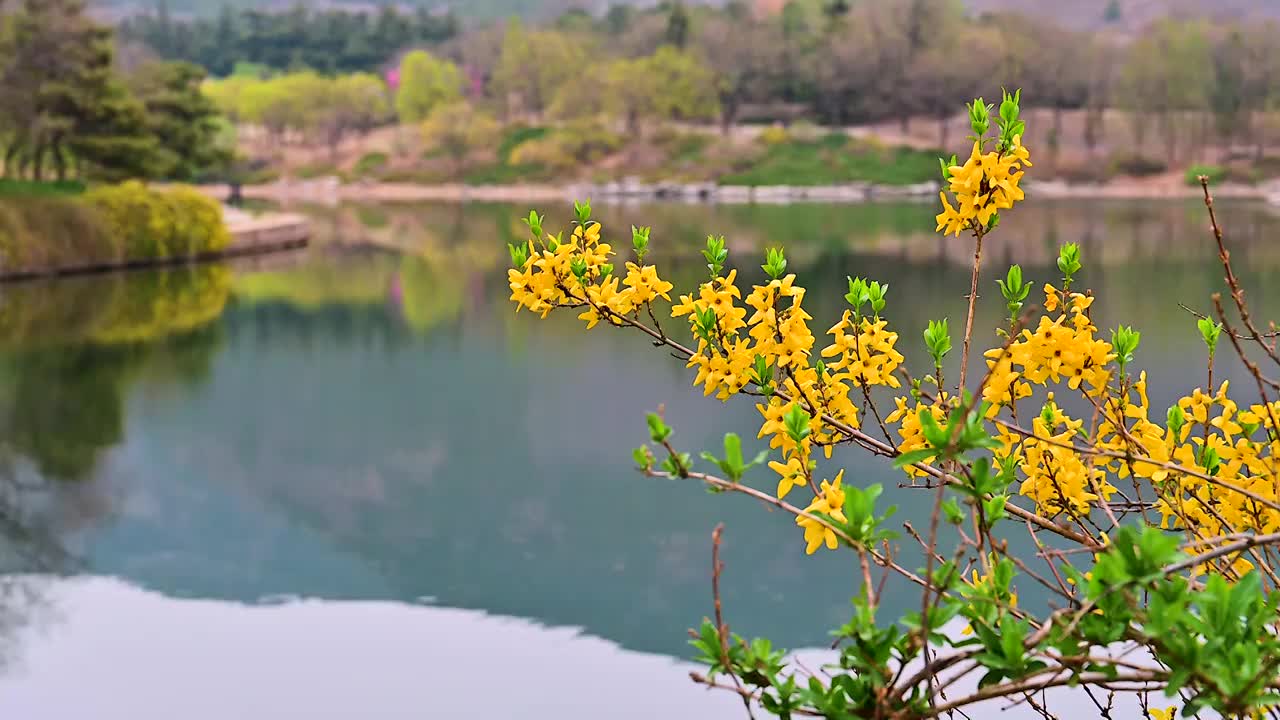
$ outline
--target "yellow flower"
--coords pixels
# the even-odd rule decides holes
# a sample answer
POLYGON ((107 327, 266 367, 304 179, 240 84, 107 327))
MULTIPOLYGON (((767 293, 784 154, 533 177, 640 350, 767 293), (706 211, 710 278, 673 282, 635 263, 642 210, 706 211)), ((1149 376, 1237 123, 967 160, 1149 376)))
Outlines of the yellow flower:
POLYGON ((1045 312, 1053 312, 1057 310, 1059 306, 1061 298, 1061 293, 1052 285, 1047 282, 1044 286, 1045 299, 1044 304, 1045 312))
POLYGON ((672 283, 659 279, 655 266, 647 265, 641 268, 632 262, 627 262, 626 267, 628 272, 623 282, 625 286, 631 289, 631 301, 636 307, 652 301, 659 297, 670 301, 669 291, 673 288, 672 283))
MULTIPOLYGON (((920 421, 920 410, 925 410, 941 423, 945 418, 945 411, 940 405, 946 406, 947 395, 944 391, 941 395, 941 403, 931 404, 918 404, 909 408, 906 397, 895 397, 896 409, 885 418, 885 422, 890 424, 900 422, 898 433, 901 441, 896 448, 901 454, 930 447, 923 434, 923 428, 920 421)), ((913 465, 908 465, 903 470, 909 475, 923 477, 926 473, 913 465)))
MULTIPOLYGON (((605 309, 617 315, 625 315, 631 312, 633 308, 630 289, 619 290, 619 283, 618 278, 612 276, 598 285, 586 285, 586 294, 590 301, 589 308, 577 317, 586 321, 588 330, 597 324, 601 316, 600 310, 605 309)), ((611 323, 617 323, 614 319, 606 314, 611 323)))
POLYGON ((937 227, 935 231, 940 232, 944 235, 954 235, 958 237, 963 230, 968 226, 968 221, 960 215, 958 211, 950 204, 945 192, 939 192, 943 206, 943 211, 936 216, 937 227))
MULTIPOLYGON (((847 519, 843 512, 845 494, 841 485, 844 469, 838 472, 833 482, 823 481, 819 495, 804 511, 811 514, 825 514, 837 522, 844 523, 847 519)), ((796 518, 796 523, 804 529, 807 554, 812 554, 823 544, 834 551, 838 546, 838 537, 828 524, 809 517, 800 516, 796 518)))
POLYGON ((777 489, 776 496, 780 499, 784 499, 794 486, 802 486, 808 482, 804 471, 804 465, 798 457, 791 457, 784 463, 773 461, 768 464, 770 468, 779 474, 780 478, 777 489))
POLYGON ((962 165, 954 165, 948 168, 949 180, 948 189, 957 202, 953 207, 945 191, 940 194, 944 210, 936 216, 936 232, 959 235, 961 231, 969 227, 982 228, 989 227, 993 217, 999 210, 1012 208, 1015 203, 1024 199, 1024 194, 1019 184, 1023 174, 1023 168, 1031 165, 1028 152, 1017 137, 1003 154, 992 151, 983 154, 980 141, 975 141, 970 155, 962 165))

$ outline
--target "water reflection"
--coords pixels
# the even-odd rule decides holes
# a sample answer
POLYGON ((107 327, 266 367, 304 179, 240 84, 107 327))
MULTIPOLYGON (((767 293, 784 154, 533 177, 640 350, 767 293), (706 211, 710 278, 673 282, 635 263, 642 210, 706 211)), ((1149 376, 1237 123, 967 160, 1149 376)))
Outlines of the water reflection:
MULTIPOLYGON (((792 523, 747 500, 708 496, 694 487, 641 479, 628 470, 629 449, 642 438, 642 411, 663 403, 687 446, 708 446, 726 429, 753 438, 759 420, 748 403, 707 400, 690 391, 686 371, 633 336, 603 328, 586 335, 570 316, 538 322, 506 305, 504 243, 519 237, 518 207, 326 208, 316 248, 293 264, 259 269, 206 268, 5 288, 0 313, 0 487, 32 483, 38 492, 13 496, 22 523, 1 528, 24 527, 67 558, 67 564, 12 563, 6 570, 120 576, 129 586, 57 581, 70 640, 28 639, 21 653, 46 670, 6 681, 16 697, 40 697, 39 683, 76 671, 70 658, 106 633, 166 635, 211 631, 207 614, 253 616, 225 625, 227 651, 283 663, 309 660, 319 640, 270 634, 262 628, 328 605, 310 602, 251 612, 239 606, 278 596, 360 602, 360 610, 327 615, 326 658, 333 666, 364 667, 342 648, 365 648, 363 612, 392 628, 410 613, 391 609, 429 596, 441 605, 577 628, 627 649, 686 657, 684 629, 708 611, 708 533, 718 520, 727 522, 725 600, 735 632, 768 635, 788 647, 821 646, 824 628, 845 619, 855 579, 837 555, 805 559, 792 523), (219 602, 168 602, 160 596, 219 602)), ((724 233, 743 252, 786 241, 793 265, 809 279, 811 311, 821 322, 839 315, 846 274, 871 275, 891 283, 890 319, 902 330, 909 363, 924 360, 912 329, 959 307, 968 284, 966 242, 933 237, 925 205, 605 208, 609 227, 648 223, 680 289, 692 287, 703 271, 693 249, 708 232, 724 233)), ((1201 215, 1182 203, 1127 205, 1035 204, 1007 219, 988 268, 1017 259, 1033 279, 1050 279, 1052 247, 1070 240, 1085 245, 1085 282, 1100 295, 1099 325, 1131 322, 1144 333, 1138 362, 1153 375, 1151 404, 1163 408, 1203 374, 1203 358, 1182 350, 1195 325, 1177 302, 1202 306, 1221 281, 1201 215)), ((1224 208, 1242 276, 1260 317, 1280 316, 1268 286, 1280 260, 1267 238, 1277 221, 1260 208, 1224 208)), ((899 482, 887 466, 847 453, 853 482, 899 482)), ((894 489, 888 495, 917 526, 926 519, 928 497, 894 489)), ((414 667, 436 670, 452 657, 424 632, 414 667)), ((999 321, 993 282, 976 327, 987 333, 999 321)), ((141 651, 112 665, 151 673, 141 651)), ((558 675, 537 698, 581 681, 558 675)), ((748 280, 760 276, 750 255, 737 260, 748 280)), ((274 690, 245 679, 264 699, 274 690)), ((1219 376, 1244 378, 1229 362, 1219 376)))
POLYGON ((175 716, 188 719, 263 718, 552 718, 582 717, 588 708, 608 708, 608 717, 629 720, 693 716, 714 720, 740 717, 741 705, 730 696, 702 691, 687 680, 685 666, 661 656, 624 652, 608 641, 578 634, 573 628, 547 628, 523 619, 489 616, 479 612, 381 602, 341 603, 311 601, 258 607, 203 600, 176 600, 111 579, 60 580, 49 588, 49 598, 65 621, 33 638, 22 671, 0 678, 0 712, 9 717, 131 719, 175 716), (145 618, 145 623, 119 621, 122 617, 145 618))
MULTIPOLYGON (((693 666, 664 656, 633 652, 570 627, 550 627, 524 619, 451 608, 387 602, 294 601, 254 606, 215 601, 174 599, 109 578, 78 578, 49 583, 47 599, 64 621, 40 631, 21 670, 0 678, 0 711, 9 716, 128 720, 141 717, 181 717, 193 720, 236 718, 442 718, 461 719, 606 717, 624 720, 695 717, 704 720, 738 720, 746 716, 736 696, 695 686, 686 676, 693 666), (146 618, 144 633, 136 623, 118 622, 121 617, 146 618), (67 692, 67 678, 75 678, 75 692, 67 692)), ((1083 694, 1060 687, 1047 692, 1051 706, 1065 717, 1092 716, 1094 707, 1083 694)), ((1024 703, 993 701, 978 709, 1011 720, 1029 720, 1040 716, 1024 703)), ((817 668, 836 659, 831 651, 808 649, 794 654, 805 667, 817 668)), ((1116 717, 1137 717, 1141 712, 1133 698, 1121 697, 1115 704, 1116 717)), ((954 685, 952 698, 975 692, 976 676, 954 685)))

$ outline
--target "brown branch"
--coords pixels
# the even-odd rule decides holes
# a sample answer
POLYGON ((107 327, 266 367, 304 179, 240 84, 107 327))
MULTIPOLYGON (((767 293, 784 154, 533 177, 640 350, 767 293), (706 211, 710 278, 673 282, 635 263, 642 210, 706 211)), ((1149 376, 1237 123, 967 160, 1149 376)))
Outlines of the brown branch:
MULTIPOLYGON (((1212 319, 1207 315, 1199 312, 1185 304, 1180 302, 1178 306, 1185 311, 1199 319, 1212 319)), ((1269 338, 1273 338, 1280 337, 1280 331, 1272 331, 1270 332, 1262 333, 1260 337, 1269 338)), ((1251 340, 1253 336, 1231 333, 1229 333, 1238 339, 1247 340, 1251 340)))
POLYGON ((1266 342, 1252 320, 1248 306, 1244 299, 1244 292, 1234 272, 1230 262, 1230 254, 1225 245, 1223 232, 1217 221, 1213 200, 1209 188, 1209 178, 1202 174, 1199 178, 1203 190, 1204 200, 1210 218, 1212 230, 1219 252, 1219 257, 1224 269, 1226 281, 1231 291, 1232 298, 1240 314, 1242 323, 1249 332, 1249 338, 1255 341, 1277 365, 1280 365, 1280 358, 1273 344, 1266 342))
MULTIPOLYGON (((689 671, 689 677, 696 683, 701 684, 710 688, 727 690, 738 694, 748 703, 760 700, 760 694, 746 689, 720 683, 696 671, 689 671)), ((821 717, 820 713, 801 708, 795 708, 790 711, 795 714, 813 717, 821 717)))
MULTIPOLYGON (((686 477, 699 480, 718 489, 744 494, 797 517, 814 521, 831 531, 841 540, 852 547, 857 548, 862 546, 844 531, 827 520, 762 491, 740 483, 733 482, 701 472, 691 471, 686 477)), ((877 565, 890 569, 916 585, 926 586, 925 580, 869 546, 866 550, 877 565)), ((651 477, 674 479, 673 475, 664 471, 648 470, 644 473, 651 477)))
POLYGON ((987 700, 1076 683, 1105 686, 1123 682, 1128 683, 1142 683, 1150 689, 1162 689, 1165 680, 1161 673, 1155 671, 1135 672, 1128 675, 1119 675, 1113 676, 1103 672, 1072 673, 1069 668, 1053 668, 1054 672, 1059 674, 1036 680, 1026 680, 1016 683, 989 686, 970 695, 934 707, 921 718, 938 717, 952 710, 987 700))
MULTIPOLYGON (((877 439, 827 414, 822 414, 823 422, 847 437, 853 442, 875 454, 892 458, 901 454, 893 446, 877 439)), ((1020 519, 1026 520, 1072 541, 1094 547, 1097 543, 1090 538, 1058 525, 1043 517, 1010 503, 1006 507, 1006 511, 1020 519)), ((590 303, 601 313, 618 320, 618 324, 633 327, 648 335, 654 340, 673 349, 685 359, 695 354, 693 350, 648 327, 641 322, 625 316, 619 315, 608 308, 590 303)), ((928 475, 944 482, 960 484, 962 481, 952 475, 925 463, 913 463, 913 467, 928 475)), ((777 389, 774 394, 786 401, 792 401, 790 395, 777 389)))
POLYGON ((1215 485, 1240 494, 1273 510, 1280 511, 1280 504, 1241 487, 1229 484, 1222 479, 1179 464, 1156 460, 1146 456, 1107 450, 1091 446, 1082 447, 1069 442, 1062 442, 1036 435, 1024 429, 997 418, 993 421, 1017 434, 1034 439, 1038 442, 1075 451, 1080 454, 1119 459, 1130 459, 1134 462, 1145 464, 1198 478, 1215 485))
POLYGON ((748 717, 754 720, 750 696, 745 692, 741 682, 733 670, 730 662, 729 643, 730 635, 728 625, 723 621, 722 603, 720 589, 720 579, 724 566, 719 557, 724 523, 719 523, 714 529, 712 535, 712 585, 715 623, 718 637, 721 657, 721 665, 733 681, 742 698, 748 717))
POLYGON ((961 359, 961 364, 958 388, 962 396, 967 378, 967 371, 970 352, 970 345, 977 295, 980 270, 982 243, 984 232, 979 228, 975 233, 975 250, 971 276, 971 286, 968 298, 968 304, 961 359))

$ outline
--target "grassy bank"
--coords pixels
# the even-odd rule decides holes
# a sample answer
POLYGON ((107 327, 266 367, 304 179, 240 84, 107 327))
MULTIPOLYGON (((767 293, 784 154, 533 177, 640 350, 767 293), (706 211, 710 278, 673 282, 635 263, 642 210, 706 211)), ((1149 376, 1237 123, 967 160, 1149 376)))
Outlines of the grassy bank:
POLYGON ((86 191, 86 186, 78 181, 63 181, 39 182, 6 178, 0 178, 0 197, 39 197, 79 195, 86 191))
POLYGON ((109 265, 194 256, 224 249, 230 239, 218 203, 193 189, 178 187, 159 191, 133 182, 115 186, 96 187, 80 193, 49 188, 25 187, 24 192, 0 193, 0 274, 48 272, 65 268, 109 265))
POLYGON ((336 178, 344 182, 371 182, 425 184, 462 183, 472 185, 564 184, 637 178, 646 182, 670 181, 732 185, 782 185, 807 186, 862 182, 883 185, 905 185, 936 179, 938 152, 893 145, 812 127, 770 128, 751 134, 719 132, 676 127, 656 127, 629 134, 599 123, 577 122, 559 126, 515 125, 504 129, 494 142, 468 150, 463 157, 451 156, 420 143, 415 129, 404 127, 398 133, 376 132, 336 160, 327 153, 290 149, 281 150, 265 165, 271 171, 257 180, 336 178))
POLYGON ((755 186, 801 185, 829 185, 856 182, 865 182, 881 185, 900 185, 913 184, 936 179, 938 172, 937 154, 903 147, 886 147, 864 141, 857 141, 842 133, 832 133, 814 140, 786 139, 773 143, 745 169, 719 177, 719 184, 755 186))

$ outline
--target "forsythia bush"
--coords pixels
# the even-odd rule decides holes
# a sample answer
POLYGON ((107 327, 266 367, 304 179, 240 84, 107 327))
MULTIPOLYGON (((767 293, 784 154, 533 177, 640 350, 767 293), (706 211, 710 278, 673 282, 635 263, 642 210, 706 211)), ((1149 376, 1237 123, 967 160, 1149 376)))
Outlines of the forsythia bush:
POLYGON ((224 249, 230 239, 218 202, 194 189, 182 186, 164 190, 154 190, 135 180, 116 185, 93 188, 84 198, 101 215, 109 236, 118 244, 119 258, 133 260, 195 255, 224 249))
MULTIPOLYGON (((723 458, 704 451, 705 470, 676 446, 665 417, 648 415, 651 444, 634 451, 638 469, 651 476, 696 479, 716 490, 748 494, 793 514, 808 551, 846 548, 856 556, 862 584, 850 623, 836 629, 838 660, 815 676, 763 639, 747 641, 727 631, 716 595, 715 621, 706 620, 692 641, 711 672, 693 679, 740 695, 747 706, 782 717, 931 718, 1008 697, 1051 719, 1043 689, 1073 686, 1100 718, 1193 716, 1204 709, 1225 717, 1255 717, 1271 711, 1280 682, 1275 548, 1280 542, 1280 383, 1262 374, 1246 345, 1280 366, 1275 341, 1258 331, 1236 282, 1205 184, 1205 195, 1236 315, 1232 320, 1216 295, 1217 320, 1203 316, 1197 325, 1208 355, 1206 381, 1165 411, 1149 407, 1146 374, 1135 365, 1140 333, 1123 325, 1106 334, 1093 323, 1094 295, 1078 286, 1083 263, 1076 245, 1060 248, 1059 277, 1035 290, 1015 265, 997 281, 1009 317, 969 369, 983 241, 1024 198, 1020 183, 1032 163, 1023 136, 1019 94, 1005 95, 997 108, 976 100, 969 108, 974 145, 967 159, 944 162, 938 233, 968 237, 975 254, 956 384, 945 382, 942 359, 954 350, 947 321, 930 322, 922 337, 933 362, 923 375, 908 373, 888 311, 888 286, 867 278, 849 278, 846 309, 818 342, 805 307, 806 292, 777 248, 764 257, 765 282, 746 287, 728 261, 724 238, 709 238, 704 252, 710 278, 693 292, 680 296, 646 260, 650 229, 632 228, 633 260, 621 265, 588 203, 575 203, 576 221, 569 235, 545 232, 541 215, 529 213, 529 242, 511 247, 511 301, 544 317, 558 308, 572 310, 590 328, 605 324, 633 329, 685 359, 703 393, 721 398, 752 395, 769 449, 746 462, 739 437, 726 435, 723 458), (882 488, 847 485, 843 469, 825 467, 835 445, 853 444, 900 467, 916 492, 933 492, 932 522, 926 537, 911 532, 923 551, 924 568, 906 569, 878 501, 882 488), (1213 381, 1213 357, 1226 336, 1255 378, 1256 401, 1240 402, 1213 381), (921 588, 919 608, 884 618, 875 572, 898 575, 921 588), (1017 583, 1034 583, 1053 595, 1058 610, 1040 613, 1017 604, 1017 583), (765 461, 776 477, 766 492, 744 483, 745 471, 765 461), (1028 558, 1010 552, 1009 533, 1028 531, 1039 552, 1028 558), (668 315, 688 324, 692 343, 671 333, 659 318, 668 315), (882 413, 874 394, 893 393, 893 406, 882 413), (939 538, 945 524, 960 541, 943 548, 939 538)), ((1004 704, 976 708, 991 714, 1004 704)))

